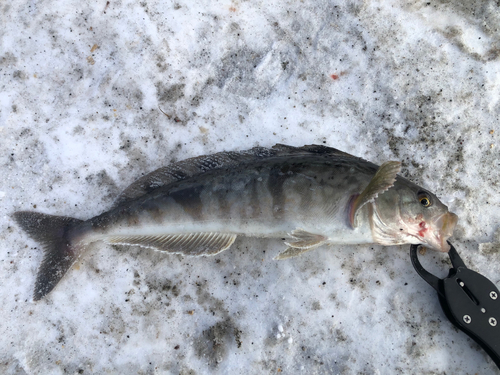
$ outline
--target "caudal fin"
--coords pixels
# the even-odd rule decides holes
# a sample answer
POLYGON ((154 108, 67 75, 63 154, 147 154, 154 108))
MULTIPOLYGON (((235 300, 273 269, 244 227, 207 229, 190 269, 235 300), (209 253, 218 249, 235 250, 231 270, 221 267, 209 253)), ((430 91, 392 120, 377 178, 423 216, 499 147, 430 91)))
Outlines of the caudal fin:
POLYGON ((61 279, 70 267, 74 264, 81 252, 82 251, 71 243, 75 233, 74 229, 82 220, 67 217, 48 215, 40 213, 24 211, 14 212, 13 217, 21 228, 27 232, 34 240, 42 244, 44 249, 44 257, 38 271, 33 298, 36 301, 41 299, 53 289, 61 279))

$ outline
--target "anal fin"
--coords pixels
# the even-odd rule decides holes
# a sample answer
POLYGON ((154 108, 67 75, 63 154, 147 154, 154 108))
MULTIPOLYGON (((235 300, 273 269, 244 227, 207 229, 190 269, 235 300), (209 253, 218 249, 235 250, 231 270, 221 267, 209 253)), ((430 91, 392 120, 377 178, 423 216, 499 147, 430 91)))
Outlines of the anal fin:
POLYGON ((200 233, 177 234, 171 235, 137 235, 129 236, 125 235, 108 237, 105 241, 112 244, 135 245, 143 247, 152 248, 171 253, 177 253, 191 256, 214 255, 227 249, 233 244, 237 236, 237 234, 212 232, 202 232, 200 233))

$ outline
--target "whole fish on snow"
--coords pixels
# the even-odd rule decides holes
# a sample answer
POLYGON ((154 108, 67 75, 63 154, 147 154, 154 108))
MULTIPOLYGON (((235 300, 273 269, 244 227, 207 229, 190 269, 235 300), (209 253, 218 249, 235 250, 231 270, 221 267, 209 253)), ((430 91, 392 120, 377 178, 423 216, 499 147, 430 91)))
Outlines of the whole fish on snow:
POLYGON ((397 174, 400 170, 400 162, 389 161, 380 166, 332 148, 314 145, 299 147, 276 145, 270 149, 259 147, 239 152, 224 152, 185 160, 157 170, 136 181, 120 195, 112 209, 88 220, 84 220, 25 211, 14 212, 13 216, 19 225, 35 240, 43 244, 45 255, 38 272, 33 300, 39 300, 52 290, 89 244, 98 241, 113 244, 134 245, 192 256, 213 255, 229 248, 238 236, 267 237, 284 238, 287 247, 276 259, 286 259, 326 244, 351 244, 376 243, 384 245, 421 244, 439 251, 449 251, 447 240, 452 234, 458 218, 433 194, 397 174))

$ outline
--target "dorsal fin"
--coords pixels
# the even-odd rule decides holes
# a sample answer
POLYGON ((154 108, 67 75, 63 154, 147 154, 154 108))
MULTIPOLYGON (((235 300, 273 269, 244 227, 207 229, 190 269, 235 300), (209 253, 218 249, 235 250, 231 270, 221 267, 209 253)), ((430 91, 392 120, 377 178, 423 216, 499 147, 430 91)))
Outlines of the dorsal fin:
POLYGON ((137 180, 128 187, 119 195, 114 204, 115 207, 127 201, 133 200, 158 188, 169 184, 178 181, 212 170, 224 168, 231 168, 257 160, 271 157, 293 155, 322 154, 328 154, 346 157, 358 158, 334 148, 318 145, 309 145, 297 147, 280 144, 277 144, 271 148, 257 147, 248 150, 240 151, 221 152, 210 155, 202 156, 186 159, 158 169, 144 176, 137 180))
POLYGON ((306 153, 323 154, 341 156, 360 159, 357 157, 334 148, 322 145, 305 145, 300 147, 296 147, 282 144, 277 144, 272 147, 272 150, 276 150, 278 155, 297 154, 308 154, 306 153))
POLYGON ((117 198, 114 205, 115 207, 124 202, 137 198, 158 188, 205 172, 211 170, 223 168, 229 168, 239 164, 270 156, 277 153, 272 150, 261 147, 256 147, 249 150, 238 152, 223 152, 186 159, 155 170, 137 180, 125 189, 117 198))

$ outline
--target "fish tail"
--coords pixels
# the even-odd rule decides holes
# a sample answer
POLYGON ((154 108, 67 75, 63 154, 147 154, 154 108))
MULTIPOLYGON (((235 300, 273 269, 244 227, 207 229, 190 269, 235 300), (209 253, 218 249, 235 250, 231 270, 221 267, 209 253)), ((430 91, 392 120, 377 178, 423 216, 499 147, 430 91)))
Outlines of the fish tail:
POLYGON ((68 217, 49 215, 35 212, 19 211, 12 215, 19 226, 31 237, 36 241, 43 245, 44 251, 44 257, 38 271, 33 298, 37 302, 52 290, 62 278, 70 267, 75 263, 82 250, 82 245, 75 245, 77 237, 81 238, 82 230, 78 228, 83 221, 68 217))

